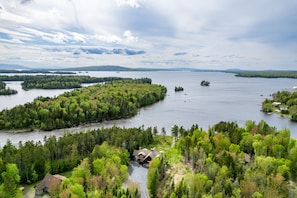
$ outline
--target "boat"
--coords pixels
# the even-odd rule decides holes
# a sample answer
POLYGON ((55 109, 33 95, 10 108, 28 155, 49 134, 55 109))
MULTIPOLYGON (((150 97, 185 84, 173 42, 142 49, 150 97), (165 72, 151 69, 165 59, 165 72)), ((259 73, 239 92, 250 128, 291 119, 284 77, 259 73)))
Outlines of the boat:
POLYGON ((294 86, 293 89, 296 90, 297 90, 297 86, 294 86))

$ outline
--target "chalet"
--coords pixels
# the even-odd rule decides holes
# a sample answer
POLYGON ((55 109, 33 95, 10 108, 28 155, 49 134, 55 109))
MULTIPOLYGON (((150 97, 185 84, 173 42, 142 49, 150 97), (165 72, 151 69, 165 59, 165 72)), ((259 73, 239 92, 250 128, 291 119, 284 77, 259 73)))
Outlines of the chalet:
POLYGON ((281 104, 281 102, 273 102, 272 105, 276 106, 274 107, 279 107, 281 104))
POLYGON ((154 158, 160 154, 160 152, 154 148, 149 150, 150 149, 143 148, 145 149, 135 150, 134 149, 133 155, 136 161, 141 164, 147 164, 154 158))
POLYGON ((49 193, 51 189, 53 190, 57 189, 55 190, 59 189, 59 187, 61 183, 65 178, 66 177, 56 174, 57 175, 46 174, 46 175, 42 181, 38 184, 36 185, 35 190, 35 195, 40 196, 44 194, 45 193, 49 193))

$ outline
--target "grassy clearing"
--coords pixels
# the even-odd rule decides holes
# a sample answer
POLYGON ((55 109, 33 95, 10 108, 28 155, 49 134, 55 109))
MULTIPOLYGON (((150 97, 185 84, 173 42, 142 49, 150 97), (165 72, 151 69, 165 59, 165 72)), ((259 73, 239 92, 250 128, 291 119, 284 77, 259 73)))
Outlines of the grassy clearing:
POLYGON ((150 145, 151 148, 155 148, 160 151, 165 151, 169 150, 172 146, 172 142, 173 140, 172 136, 168 136, 158 135, 154 138, 154 142, 150 145))

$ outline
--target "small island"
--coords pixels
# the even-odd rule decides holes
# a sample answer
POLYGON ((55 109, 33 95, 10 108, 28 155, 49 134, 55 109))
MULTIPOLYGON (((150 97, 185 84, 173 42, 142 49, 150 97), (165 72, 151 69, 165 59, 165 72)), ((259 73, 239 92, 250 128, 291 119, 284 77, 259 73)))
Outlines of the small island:
POLYGON ((202 80, 201 82, 201 86, 209 86, 210 84, 210 82, 205 80, 202 80))
POLYGON ((175 92, 184 91, 184 88, 180 86, 175 86, 175 92))
POLYGON ((6 88, 6 83, 5 83, 1 81, 0 82, 0 95, 10 95, 17 94, 17 91, 9 88, 6 88))

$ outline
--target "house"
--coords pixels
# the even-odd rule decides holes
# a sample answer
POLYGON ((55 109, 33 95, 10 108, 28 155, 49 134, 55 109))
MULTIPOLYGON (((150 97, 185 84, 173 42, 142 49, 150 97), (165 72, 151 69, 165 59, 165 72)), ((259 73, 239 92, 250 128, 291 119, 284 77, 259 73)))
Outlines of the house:
POLYGON ((35 190, 35 195, 39 196, 44 194, 45 193, 50 193, 51 190, 58 190, 61 183, 65 178, 66 177, 56 174, 57 175, 52 175, 48 173, 40 183, 36 185, 35 190))
POLYGON ((160 154, 160 152, 154 148, 149 150, 150 149, 143 148, 145 149, 135 150, 134 149, 133 155, 136 161, 140 163, 141 164, 147 164, 154 158, 160 154))
POLYGON ((273 102, 272 105, 276 106, 274 107, 279 107, 281 104, 281 102, 273 102))

